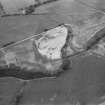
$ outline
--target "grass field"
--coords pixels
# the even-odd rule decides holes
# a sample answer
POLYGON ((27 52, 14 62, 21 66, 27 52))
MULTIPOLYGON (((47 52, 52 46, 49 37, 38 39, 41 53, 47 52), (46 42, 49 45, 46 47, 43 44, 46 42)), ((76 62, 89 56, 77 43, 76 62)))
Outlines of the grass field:
MULTIPOLYGON (((44 98, 45 102, 49 102, 49 98, 55 94, 56 92, 57 96, 55 102, 59 103, 60 102, 67 101, 65 102, 70 102, 71 97, 72 97, 76 98, 80 103, 81 101, 81 105, 87 105, 87 103, 91 102, 104 95, 105 91, 105 60, 97 57, 95 56, 91 56, 83 57, 83 58, 79 56, 73 58, 72 60, 72 68, 69 72, 64 74, 63 76, 56 79, 52 79, 34 80, 27 84, 29 85, 25 87, 24 95, 21 100, 21 104, 22 103, 25 105, 27 103, 32 103, 39 102, 41 98, 45 97, 44 98)), ((48 10, 48 14, 44 15, 28 16, 10 17, 6 18, 1 18, 0 21, 0 35, 1 45, 11 41, 23 40, 22 39, 41 32, 45 29, 48 28, 54 27, 59 24, 64 23, 68 23, 68 24, 72 23, 76 26, 81 30, 89 26, 91 24, 89 23, 99 24, 102 19, 105 16, 103 12, 98 12, 101 10, 97 10, 87 6, 87 5, 80 4, 77 2, 73 2, 73 3, 69 0, 61 0, 60 2, 55 5, 56 4, 46 9, 48 10)), ((91 3, 93 7, 94 6, 91 2, 92 0, 87 4, 91 3)), ((90 0, 84 0, 85 3, 90 0)), ((105 1, 103 0, 96 0, 99 1, 105 1)), ((7 85, 9 86, 14 87, 11 85, 7 85)), ((99 6, 98 4, 97 7, 99 6)))
POLYGON ((0 20, 0 40, 2 44, 12 41, 22 40, 22 39, 41 32, 45 29, 47 28, 54 27, 59 24, 64 23, 71 24, 71 23, 75 25, 75 26, 80 28, 81 29, 88 26, 89 24, 89 22, 93 22, 95 24, 99 22, 101 22, 100 21, 104 15, 103 13, 100 13, 94 9, 80 3, 76 2, 74 2, 66 0, 67 2, 64 1, 64 0, 60 0, 62 1, 53 4, 53 5, 41 7, 42 9, 39 8, 38 10, 39 14, 43 9, 43 8, 45 9, 42 13, 46 12, 46 9, 48 14, 43 15, 27 16, 8 17, 2 18, 0 20), (64 4, 66 5, 63 5, 64 4))

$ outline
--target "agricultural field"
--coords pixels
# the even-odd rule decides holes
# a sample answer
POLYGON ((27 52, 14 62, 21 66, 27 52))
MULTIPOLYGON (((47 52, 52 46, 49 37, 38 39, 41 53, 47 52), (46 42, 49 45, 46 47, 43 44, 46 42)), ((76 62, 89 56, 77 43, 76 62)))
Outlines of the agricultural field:
MULTIPOLYGON (((51 0, 51 2, 43 4, 48 0, 0 0, 1 4, 6 12, 4 13, 1 8, 1 15, 7 13, 11 15, 0 17, 0 49, 7 44, 13 42, 13 43, 24 40, 24 39, 32 37, 34 35, 34 41, 36 36, 51 29, 64 25, 70 32, 71 37, 70 44, 73 47, 69 46, 73 49, 75 56, 68 58, 69 60, 64 60, 64 65, 63 69, 68 69, 59 75, 59 76, 52 73, 47 72, 41 73, 44 69, 42 66, 39 73, 37 69, 30 71, 25 69, 24 67, 21 71, 19 66, 16 69, 14 65, 8 70, 4 68, 0 70, 0 105, 104 105, 103 102, 105 102, 105 45, 105 34, 105 1, 103 0, 51 0), (24 13, 20 11, 27 9, 30 5, 34 5, 35 11, 30 14, 26 15, 26 14, 19 15, 19 13, 24 13), (68 61, 69 61, 69 64, 65 66, 68 61)), ((26 61, 31 60, 24 54, 29 53, 25 48, 32 50, 30 42, 34 42, 33 39, 22 43, 19 43, 20 47, 18 45, 8 48, 2 51, 7 51, 7 52, 11 50, 21 54, 20 59, 25 58, 26 61), (20 50, 21 47, 21 52, 20 50)), ((0 51, 0 58, 2 58, 2 55, 0 51)), ((39 52, 36 57, 39 57, 39 52)), ((55 44, 53 42, 52 46, 55 44)), ((33 54, 31 52, 30 56, 33 54)))

